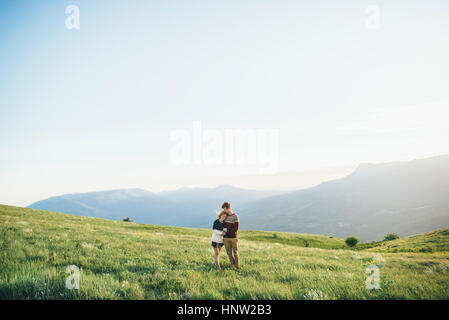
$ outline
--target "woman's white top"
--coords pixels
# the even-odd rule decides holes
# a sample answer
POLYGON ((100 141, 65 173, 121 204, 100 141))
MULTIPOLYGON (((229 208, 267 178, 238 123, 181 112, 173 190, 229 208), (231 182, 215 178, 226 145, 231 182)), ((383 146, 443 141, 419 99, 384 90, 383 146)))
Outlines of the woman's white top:
POLYGON ((212 229, 212 236, 211 241, 214 242, 219 243, 223 243, 223 230, 212 229))

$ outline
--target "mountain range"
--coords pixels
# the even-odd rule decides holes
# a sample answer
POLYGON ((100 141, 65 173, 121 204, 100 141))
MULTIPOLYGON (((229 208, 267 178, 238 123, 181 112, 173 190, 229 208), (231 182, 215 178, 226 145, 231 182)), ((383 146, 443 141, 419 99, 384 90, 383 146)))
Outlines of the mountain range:
POLYGON ((231 201, 234 206, 238 208, 246 203, 256 201, 267 197, 281 194, 281 191, 270 191, 246 190, 227 185, 222 185, 215 188, 182 188, 177 190, 155 193, 140 189, 128 189, 69 194, 53 197, 31 204, 29 208, 53 211, 72 214, 111 219, 121 219, 129 217, 135 222, 173 226, 194 227, 210 227, 216 218, 215 213, 221 209, 221 204, 225 201, 231 201))
POLYGON ((403 162, 395 162, 379 164, 362 164, 352 173, 342 178, 322 183, 314 187, 290 192, 249 190, 237 188, 230 185, 224 185, 214 188, 183 188, 178 190, 155 193, 140 189, 130 189, 61 195, 33 203, 30 208, 112 219, 122 219, 129 216, 135 222, 188 227, 210 227, 223 201, 230 201, 235 211, 239 214, 242 228, 247 229, 323 234, 338 237, 357 235, 362 241, 379 240, 387 233, 394 232, 404 236, 425 232, 449 226, 449 155, 403 162))
POLYGON ((344 237, 351 234, 356 235, 363 241, 381 240, 386 233, 394 232, 402 236, 406 236, 449 226, 449 155, 405 162, 396 162, 380 164, 362 164, 351 174, 339 179, 323 183, 315 187, 271 197, 245 204, 240 210, 251 229, 286 231, 306 233, 325 234, 338 237, 344 237))

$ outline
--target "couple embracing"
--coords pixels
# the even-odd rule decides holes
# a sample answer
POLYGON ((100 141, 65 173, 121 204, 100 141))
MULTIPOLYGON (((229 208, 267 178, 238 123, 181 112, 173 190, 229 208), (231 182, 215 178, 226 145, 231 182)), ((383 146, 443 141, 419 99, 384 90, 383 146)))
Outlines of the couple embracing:
POLYGON ((221 269, 219 261, 220 252, 224 244, 231 264, 238 269, 240 269, 239 255, 238 250, 238 241, 237 234, 239 227, 239 218, 237 214, 232 211, 231 204, 228 202, 224 202, 222 206, 222 211, 218 213, 218 219, 214 221, 213 226, 212 240, 212 245, 214 249, 215 268, 221 269))

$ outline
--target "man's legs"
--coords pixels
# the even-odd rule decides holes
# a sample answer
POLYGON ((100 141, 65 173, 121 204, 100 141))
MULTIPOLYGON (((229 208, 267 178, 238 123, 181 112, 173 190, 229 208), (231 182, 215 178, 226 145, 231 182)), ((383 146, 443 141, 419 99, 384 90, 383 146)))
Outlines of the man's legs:
POLYGON ((235 263, 233 255, 233 246, 232 239, 230 238, 224 238, 224 243, 226 250, 228 256, 230 261, 231 265, 234 265, 235 263))
POLYGON ((240 267, 239 257, 238 246, 238 240, 237 238, 233 238, 232 241, 232 252, 234 261, 234 265, 238 270, 240 267))

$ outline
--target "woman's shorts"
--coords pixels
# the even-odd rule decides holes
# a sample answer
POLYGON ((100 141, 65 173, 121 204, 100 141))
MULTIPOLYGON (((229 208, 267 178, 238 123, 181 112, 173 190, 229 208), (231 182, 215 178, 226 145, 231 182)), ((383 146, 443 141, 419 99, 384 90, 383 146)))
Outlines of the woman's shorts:
POLYGON ((218 245, 218 247, 222 247, 224 244, 223 243, 219 243, 211 241, 213 242, 211 243, 214 248, 216 248, 218 245))

